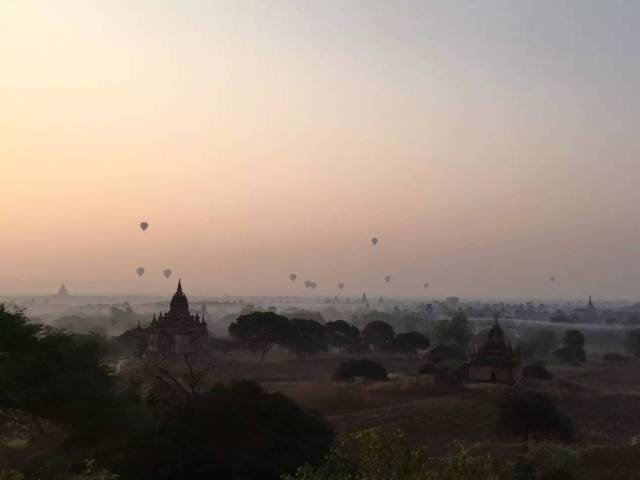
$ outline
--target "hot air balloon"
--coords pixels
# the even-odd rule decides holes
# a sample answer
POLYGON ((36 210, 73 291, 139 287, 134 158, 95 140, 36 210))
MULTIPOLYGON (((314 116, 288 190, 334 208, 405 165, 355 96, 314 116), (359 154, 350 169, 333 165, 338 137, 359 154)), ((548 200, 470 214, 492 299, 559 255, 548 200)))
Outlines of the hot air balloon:
POLYGON ((388 283, 391 281, 391 276, 387 275, 386 277, 385 275, 385 282, 388 283))
POLYGON ((424 286, 425 290, 428 290, 429 287, 429 283, 425 283, 424 286))
POLYGON ((313 290, 315 290, 317 286, 317 283, 315 282, 311 282, 311 285, 310 285, 313 290))
POLYGON ((293 282, 297 279, 297 275, 295 274, 290 274, 289 277, 292 282, 293 282))
POLYGON ((167 280, 172 275, 172 271, 169 269, 165 269, 164 271, 163 269, 163 274, 167 280))
POLYGON ((343 284, 345 283, 342 282, 338 283, 338 287, 341 291, 343 289, 345 285, 343 284))
POLYGON ((142 267, 138 267, 136 270, 138 276, 141 277, 142 277, 145 272, 145 269, 142 267))
POLYGON ((304 282, 305 289, 306 288, 310 288, 312 283, 312 282, 307 280, 307 281, 304 282))
POLYGON ((556 277, 555 276, 551 276, 550 279, 551 282, 555 282, 556 281, 556 277))
POLYGON ((144 221, 139 224, 139 225, 143 232, 146 231, 149 225, 147 222, 144 221))
POLYGON ((378 241, 378 238, 377 237, 373 237, 372 239, 371 237, 371 242, 374 246, 377 245, 378 241))

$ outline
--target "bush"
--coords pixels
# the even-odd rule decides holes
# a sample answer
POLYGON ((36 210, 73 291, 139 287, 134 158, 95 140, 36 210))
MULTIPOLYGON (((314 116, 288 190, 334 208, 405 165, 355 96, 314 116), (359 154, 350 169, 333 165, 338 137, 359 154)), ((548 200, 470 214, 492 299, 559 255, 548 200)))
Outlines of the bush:
POLYGON ((580 465, 580 455, 574 450, 565 446, 554 445, 546 443, 531 445, 526 453, 518 462, 515 467, 516 478, 539 480, 576 480, 581 478, 580 465))
POLYGON ((500 400, 498 405, 499 409, 498 429, 511 434, 520 436, 525 443, 531 438, 537 441, 543 439, 554 438, 567 441, 573 440, 575 433, 575 428, 571 419, 561 412, 550 397, 542 393, 534 391, 517 391, 505 394, 500 400))
POLYGON ((164 415, 156 431, 150 431, 128 450, 126 460, 119 460, 118 465, 123 478, 152 478, 156 480, 172 480, 180 478, 195 480, 219 478, 231 480, 240 479, 254 479, 275 480, 307 463, 313 465, 321 463, 333 445, 334 434, 329 424, 319 416, 303 409, 281 393, 267 393, 257 384, 248 380, 227 385, 219 384, 206 393, 194 396, 178 409, 164 415))
POLYGON ((450 455, 443 458, 427 458, 423 451, 409 448, 401 430, 377 427, 349 435, 342 445, 328 456, 324 465, 317 467, 306 466, 298 470, 294 477, 285 477, 285 480, 513 480, 513 464, 488 455, 474 456, 460 444, 456 444, 456 448, 450 455))
POLYGON ((357 378, 362 378, 366 383, 370 381, 385 381, 388 379, 387 375, 387 371, 383 366, 376 362, 368 360, 349 360, 342 363, 336 368, 333 378, 336 381, 352 381, 357 378))

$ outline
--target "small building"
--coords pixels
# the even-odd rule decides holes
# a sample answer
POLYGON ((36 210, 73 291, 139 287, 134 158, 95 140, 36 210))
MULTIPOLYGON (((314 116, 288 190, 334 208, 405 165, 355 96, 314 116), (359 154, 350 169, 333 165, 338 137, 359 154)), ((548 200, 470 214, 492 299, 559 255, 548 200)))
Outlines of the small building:
POLYGON ((497 315, 494 324, 489 333, 487 342, 470 355, 468 374, 469 380, 473 382, 493 382, 511 384, 520 380, 522 376, 522 363, 520 353, 505 341, 504 333, 498 322, 497 315))
POLYGON ((169 312, 165 313, 160 313, 158 317, 154 316, 150 325, 145 328, 139 328, 138 340, 139 356, 144 357, 159 357, 164 358, 173 356, 197 353, 204 348, 208 335, 208 329, 204 316, 201 318, 197 312, 195 316, 190 314, 188 300, 182 289, 180 279, 177 288, 171 300, 169 312))

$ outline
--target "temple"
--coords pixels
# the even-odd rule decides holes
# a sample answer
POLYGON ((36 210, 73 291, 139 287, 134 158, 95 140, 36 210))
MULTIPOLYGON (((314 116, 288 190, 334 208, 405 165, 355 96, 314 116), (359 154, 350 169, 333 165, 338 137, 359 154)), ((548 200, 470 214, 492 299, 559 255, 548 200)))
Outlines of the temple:
POLYGON ((519 352, 505 342, 503 331, 499 324, 496 316, 494 325, 489 332, 488 339, 485 345, 470 355, 468 375, 470 381, 481 382, 495 382, 512 384, 521 379, 521 358, 519 352))
POLYGON ((190 315, 188 300, 182 289, 181 283, 179 279, 177 289, 171 300, 169 312, 165 313, 160 313, 158 317, 154 316, 149 326, 140 329, 139 342, 139 355, 143 357, 159 357, 163 358, 200 352, 204 348, 208 334, 208 330, 204 316, 190 315))

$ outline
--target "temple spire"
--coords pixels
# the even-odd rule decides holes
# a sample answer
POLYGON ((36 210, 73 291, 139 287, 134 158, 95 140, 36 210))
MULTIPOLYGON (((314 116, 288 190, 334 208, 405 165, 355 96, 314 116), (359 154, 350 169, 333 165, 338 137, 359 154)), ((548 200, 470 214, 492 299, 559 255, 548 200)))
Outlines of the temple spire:
POLYGON ((180 295, 183 294, 181 283, 181 279, 179 277, 179 280, 176 293, 180 295))

